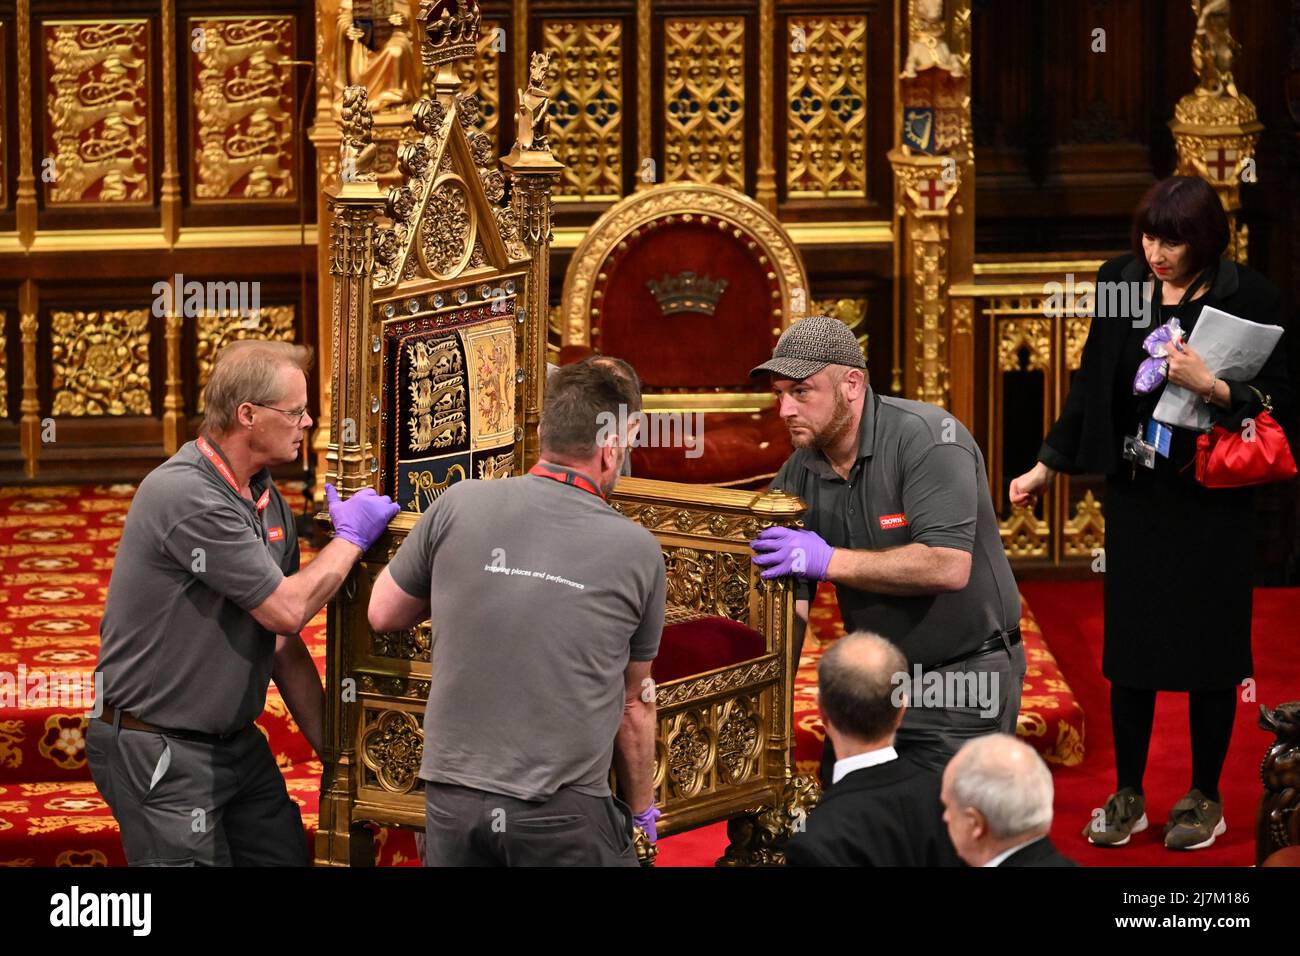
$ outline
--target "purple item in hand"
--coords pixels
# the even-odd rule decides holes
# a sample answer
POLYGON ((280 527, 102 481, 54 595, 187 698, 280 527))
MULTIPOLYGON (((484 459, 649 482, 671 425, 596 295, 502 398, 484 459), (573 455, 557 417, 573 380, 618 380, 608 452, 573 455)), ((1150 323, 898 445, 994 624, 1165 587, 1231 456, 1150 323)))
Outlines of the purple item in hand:
POLYGON ((660 811, 653 804, 645 811, 634 815, 633 820, 635 825, 643 829, 651 843, 657 842, 657 820, 661 815, 660 811))
POLYGON ((1153 391, 1166 380, 1167 364, 1165 358, 1171 343, 1175 345, 1182 340, 1183 335, 1178 318, 1175 317, 1152 331, 1143 341, 1143 346, 1150 357, 1141 363, 1135 376, 1133 387, 1134 394, 1147 394, 1153 391))
POLYGON ((764 579, 793 575, 814 580, 824 580, 833 549, 813 531, 782 527, 769 527, 761 532, 756 540, 750 542, 750 547, 757 553, 752 559, 753 563, 764 569, 760 576, 764 579))
POLYGON ((346 540, 365 551, 375 542, 386 529, 389 522, 401 508, 387 496, 377 494, 373 488, 365 488, 344 501, 339 498, 336 488, 331 484, 326 484, 327 502, 336 537, 346 540))

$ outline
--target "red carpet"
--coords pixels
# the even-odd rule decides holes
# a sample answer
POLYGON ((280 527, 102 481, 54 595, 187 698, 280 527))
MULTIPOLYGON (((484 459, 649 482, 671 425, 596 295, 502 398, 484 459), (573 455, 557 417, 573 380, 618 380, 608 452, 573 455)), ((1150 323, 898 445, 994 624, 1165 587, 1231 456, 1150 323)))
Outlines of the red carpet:
POLYGON ((1051 836, 1062 852, 1087 866, 1248 866, 1254 864, 1256 811, 1261 792, 1259 765, 1273 736, 1258 728, 1259 703, 1271 706, 1300 697, 1300 656, 1295 652, 1300 606, 1300 588, 1259 588, 1254 595, 1253 643, 1255 666, 1255 700, 1241 702, 1220 787, 1228 830, 1211 848, 1190 852, 1167 851, 1163 845, 1163 827, 1169 808, 1190 788, 1190 756, 1186 694, 1158 694, 1153 739, 1144 782, 1150 827, 1121 849, 1101 849, 1088 844, 1080 833, 1094 811, 1115 788, 1109 705, 1109 684, 1101 674, 1102 634, 1102 585, 1100 581, 1061 583, 1022 583, 1021 592, 1033 607, 1055 655, 1088 717, 1088 746, 1084 761, 1075 767, 1053 767, 1056 789, 1055 821, 1051 836))

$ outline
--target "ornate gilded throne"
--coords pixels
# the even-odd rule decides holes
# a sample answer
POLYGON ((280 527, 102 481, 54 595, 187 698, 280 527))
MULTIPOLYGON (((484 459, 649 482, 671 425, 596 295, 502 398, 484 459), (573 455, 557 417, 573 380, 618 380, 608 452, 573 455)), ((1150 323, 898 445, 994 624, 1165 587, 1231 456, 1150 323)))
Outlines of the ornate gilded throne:
POLYGON ((800 253, 779 221, 758 203, 731 188, 699 183, 673 183, 648 188, 612 206, 598 219, 579 244, 566 273, 559 320, 562 364, 597 350, 630 361, 644 380, 646 410, 667 414, 703 413, 702 454, 686 457, 680 448, 645 446, 634 451, 634 475, 686 482, 747 486, 766 485, 790 452, 788 433, 774 412, 766 383, 750 380, 748 370, 768 359, 782 330, 809 311, 808 283, 800 253))
MULTIPOLYGON (((545 58, 537 56, 518 113, 518 141, 497 169, 491 138, 474 127, 475 100, 461 93, 456 61, 474 56, 480 14, 462 2, 455 14, 428 3, 423 10, 425 68, 434 71, 433 93, 412 108, 413 135, 398 149, 401 182, 382 192, 374 171, 375 151, 365 87, 349 86, 344 93, 339 168, 347 174, 327 194, 330 218, 332 424, 327 459, 330 477, 344 497, 371 486, 393 496, 402 509, 328 607, 326 749, 315 857, 326 866, 373 862, 369 824, 422 829, 422 718, 430 673, 428 624, 398 633, 372 633, 365 615, 373 582, 422 514, 453 481, 519 475, 537 459, 537 428, 543 386, 552 189, 563 167, 550 154, 546 136, 545 58)), ((750 564, 747 542, 764 525, 794 523, 804 505, 791 497, 626 478, 611 497, 611 505, 655 534, 663 547, 669 582, 669 613, 655 674, 660 686, 655 780, 663 835, 726 818, 734 820, 728 863, 780 861, 780 842, 816 798, 815 784, 793 778, 791 697, 795 664, 790 649, 793 595, 787 581, 763 582, 750 564)))

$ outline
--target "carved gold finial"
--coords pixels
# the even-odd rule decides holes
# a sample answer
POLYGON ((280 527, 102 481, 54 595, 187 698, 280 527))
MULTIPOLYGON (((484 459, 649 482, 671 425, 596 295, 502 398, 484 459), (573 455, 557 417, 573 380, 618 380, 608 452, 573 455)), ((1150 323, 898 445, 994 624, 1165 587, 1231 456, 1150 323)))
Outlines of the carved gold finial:
POLYGON ((947 31, 943 0, 911 0, 911 15, 909 19, 909 49, 901 76, 914 79, 919 72, 932 68, 938 68, 957 78, 963 77, 964 72, 961 60, 951 50, 945 38, 947 31))
POLYGON ((345 87, 340 114, 341 137, 340 148, 340 177, 343 182, 376 182, 375 168, 376 148, 372 141, 373 118, 368 106, 366 86, 356 85, 345 87))
POLYGON ((481 14, 477 3, 469 3, 465 0, 457 0, 455 14, 451 0, 422 0, 419 18, 425 27, 426 38, 422 54, 425 66, 430 68, 456 60, 474 57, 480 30, 481 14))
POLYGON ((1195 91, 1198 96, 1238 96, 1232 72, 1233 60, 1242 47, 1230 34, 1229 19, 1230 7, 1229 0, 1192 0, 1193 11, 1198 19, 1192 45, 1192 61, 1199 81, 1195 91))
POLYGON ((548 115, 549 97, 545 87, 550 66, 550 53, 533 52, 531 56, 528 88, 517 91, 519 102, 516 115, 517 137, 515 148, 519 150, 549 151, 548 132, 549 119, 548 115))

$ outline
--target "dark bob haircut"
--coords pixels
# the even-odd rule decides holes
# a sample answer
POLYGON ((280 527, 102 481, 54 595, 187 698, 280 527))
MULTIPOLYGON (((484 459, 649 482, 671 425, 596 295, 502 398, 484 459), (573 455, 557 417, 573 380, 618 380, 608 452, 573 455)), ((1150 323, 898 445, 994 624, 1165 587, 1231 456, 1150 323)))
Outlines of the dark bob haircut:
POLYGON ((1175 242, 1187 243, 1188 264, 1194 276, 1217 261, 1228 247, 1229 229, 1227 218, 1217 194, 1207 181, 1199 177, 1173 176, 1155 184, 1145 193, 1134 215, 1131 240, 1133 254, 1151 270, 1141 243, 1144 234, 1175 242))

